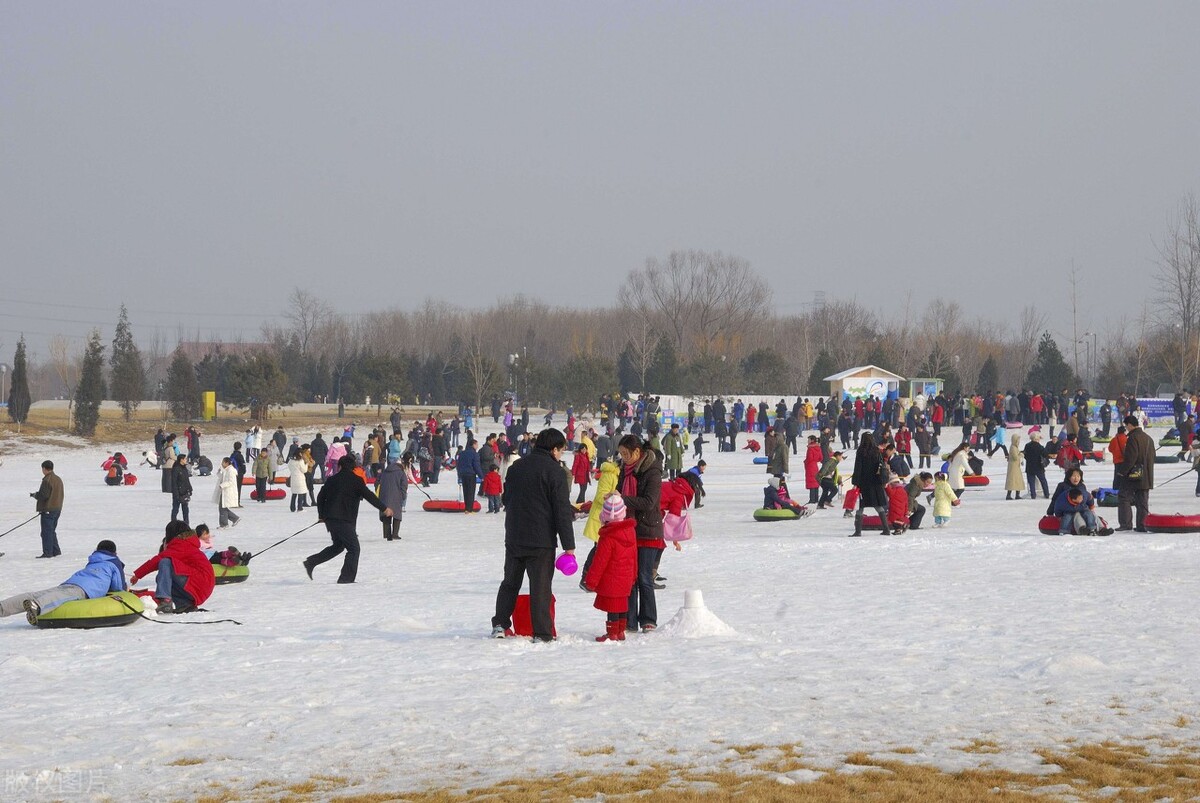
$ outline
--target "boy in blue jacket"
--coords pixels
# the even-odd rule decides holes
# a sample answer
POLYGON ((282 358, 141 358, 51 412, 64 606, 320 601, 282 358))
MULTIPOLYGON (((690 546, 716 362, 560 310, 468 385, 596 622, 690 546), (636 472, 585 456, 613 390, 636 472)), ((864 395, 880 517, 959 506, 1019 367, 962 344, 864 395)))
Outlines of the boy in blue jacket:
POLYGON ((25 611, 29 624, 35 624, 42 613, 51 611, 65 602, 103 597, 112 591, 126 590, 124 563, 117 557, 115 543, 110 540, 102 540, 88 559, 87 566, 74 574, 60 585, 37 592, 19 594, 0 601, 0 616, 9 616, 25 611))
POLYGON ((1059 496, 1055 503, 1054 512, 1060 518, 1059 535, 1064 535, 1073 533, 1081 535, 1099 535, 1097 520, 1092 509, 1094 503, 1090 494, 1084 488, 1074 487, 1059 496))

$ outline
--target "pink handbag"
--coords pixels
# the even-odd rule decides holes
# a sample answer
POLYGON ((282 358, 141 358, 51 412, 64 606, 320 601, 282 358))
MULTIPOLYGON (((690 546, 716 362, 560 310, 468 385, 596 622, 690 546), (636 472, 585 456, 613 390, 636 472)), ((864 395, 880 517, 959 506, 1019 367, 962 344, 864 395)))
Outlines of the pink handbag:
POLYGON ((664 513, 663 524, 664 540, 670 542, 678 542, 690 540, 693 536, 693 532, 689 516, 686 509, 678 515, 668 512, 664 513))

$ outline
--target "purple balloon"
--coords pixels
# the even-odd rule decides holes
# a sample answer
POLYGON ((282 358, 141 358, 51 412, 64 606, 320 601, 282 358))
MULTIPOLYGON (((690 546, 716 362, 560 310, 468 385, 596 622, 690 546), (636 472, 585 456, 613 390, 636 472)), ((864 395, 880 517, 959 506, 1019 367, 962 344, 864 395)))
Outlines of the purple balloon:
POLYGON ((578 564, 573 554, 564 553, 557 558, 555 564, 557 569, 565 575, 568 576, 575 574, 578 569, 578 564))

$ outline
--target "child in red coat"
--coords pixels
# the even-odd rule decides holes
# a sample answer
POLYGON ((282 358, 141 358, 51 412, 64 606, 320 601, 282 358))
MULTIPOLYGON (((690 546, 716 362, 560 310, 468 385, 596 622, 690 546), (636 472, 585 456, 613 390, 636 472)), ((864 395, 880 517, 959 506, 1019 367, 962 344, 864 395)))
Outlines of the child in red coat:
POLYGON ((593 607, 607 612, 606 635, 597 637, 597 642, 625 640, 629 596, 637 575, 636 519, 626 518, 626 507, 620 494, 614 492, 605 498, 600 515, 601 525, 594 557, 584 580, 585 588, 597 594, 593 607))
POLYGON ((850 490, 845 493, 843 505, 844 510, 843 517, 846 518, 854 516, 857 508, 858 500, 860 495, 860 491, 858 487, 852 486, 850 490))
POLYGON ((904 532, 907 528, 909 520, 908 511, 909 499, 906 487, 900 478, 894 477, 886 487, 889 502, 888 509, 888 525, 892 532, 904 532))
POLYGON ((483 494, 488 498, 488 513, 499 513, 501 505, 502 485, 502 480, 498 466, 493 465, 483 479, 482 488, 483 494))

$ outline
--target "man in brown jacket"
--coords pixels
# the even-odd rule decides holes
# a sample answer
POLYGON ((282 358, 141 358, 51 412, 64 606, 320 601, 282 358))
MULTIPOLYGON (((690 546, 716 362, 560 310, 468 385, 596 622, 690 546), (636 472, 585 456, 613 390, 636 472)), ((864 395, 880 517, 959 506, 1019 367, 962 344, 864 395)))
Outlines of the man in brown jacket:
POLYGON ((1118 531, 1146 532, 1145 519, 1148 512, 1149 490, 1154 487, 1153 475, 1155 462, 1155 447, 1152 438, 1141 428, 1137 417, 1129 414, 1124 420, 1127 436, 1121 463, 1116 467, 1121 479, 1118 492, 1118 531), (1136 527, 1133 521, 1131 505, 1136 507, 1136 527))
POLYGON ((30 494, 36 501, 36 511, 40 516, 42 547, 42 553, 38 558, 51 558, 61 555, 57 537, 56 528, 63 504, 64 492, 62 480, 53 472, 54 465, 52 461, 47 460, 42 463, 43 479, 38 492, 30 494))

